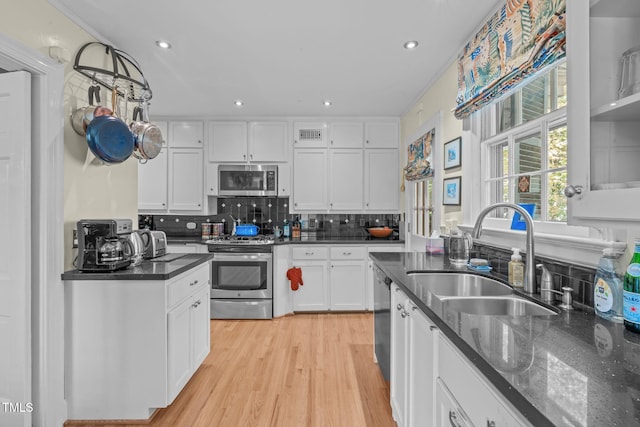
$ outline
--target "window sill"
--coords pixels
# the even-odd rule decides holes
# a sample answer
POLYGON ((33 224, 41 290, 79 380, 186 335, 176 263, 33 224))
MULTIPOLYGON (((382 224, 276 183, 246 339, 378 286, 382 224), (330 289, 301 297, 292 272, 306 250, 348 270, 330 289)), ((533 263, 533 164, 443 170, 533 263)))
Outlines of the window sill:
MULTIPOLYGON (((625 242, 603 240, 590 237, 580 237, 534 232, 534 247, 535 255, 569 262, 574 264, 592 267, 596 267, 602 254, 602 250, 609 247, 624 251, 627 246, 625 242)), ((522 231, 483 226, 481 234, 477 241, 510 250, 513 246, 524 250, 526 233, 522 231)), ((459 225, 460 229, 471 234, 474 225, 459 225)))

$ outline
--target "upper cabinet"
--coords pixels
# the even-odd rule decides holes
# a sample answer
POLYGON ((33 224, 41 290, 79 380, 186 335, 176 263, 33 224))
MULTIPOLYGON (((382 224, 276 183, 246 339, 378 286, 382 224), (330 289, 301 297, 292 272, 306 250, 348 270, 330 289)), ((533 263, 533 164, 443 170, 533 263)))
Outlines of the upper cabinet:
POLYGON ((399 123, 395 122, 371 122, 365 123, 365 148, 398 148, 399 144, 399 123))
POLYGON ((362 122, 337 122, 329 124, 329 146, 332 148, 363 148, 363 139, 364 135, 362 122))
POLYGON ((567 15, 568 155, 568 197, 569 219, 571 224, 592 225, 614 221, 630 224, 640 221, 637 211, 640 205, 640 116, 640 2, 631 0, 567 0, 567 15))
POLYGON ((258 121, 249 123, 240 121, 235 122, 222 122, 217 121, 209 123, 209 151, 208 158, 210 162, 288 162, 288 123, 283 121, 258 121))
POLYGON ((173 121, 169 123, 169 147, 174 148, 203 148, 204 136, 203 121, 173 121))

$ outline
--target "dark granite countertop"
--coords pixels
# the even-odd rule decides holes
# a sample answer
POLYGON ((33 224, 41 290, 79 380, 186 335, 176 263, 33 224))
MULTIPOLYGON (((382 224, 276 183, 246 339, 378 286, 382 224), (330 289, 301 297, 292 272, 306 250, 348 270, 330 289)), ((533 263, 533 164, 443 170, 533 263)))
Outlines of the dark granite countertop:
POLYGON ((82 272, 78 270, 70 270, 62 274, 62 280, 168 280, 197 266, 212 259, 213 254, 183 254, 185 255, 171 261, 163 261, 145 260, 142 264, 113 272, 82 272))
MULTIPOLYGON (((386 238, 375 238, 368 236, 364 237, 358 236, 339 236, 322 234, 324 235, 304 236, 298 239, 288 238, 280 238, 276 240, 274 244, 278 245, 289 244, 342 244, 369 245, 404 244, 404 240, 394 240, 386 238)), ((167 236, 167 241, 169 245, 174 244, 206 244, 200 237, 193 237, 179 236, 177 237, 167 236)))
MULTIPOLYGON (((422 289, 418 279, 407 274, 412 271, 442 272, 461 271, 448 263, 448 259, 441 255, 430 256, 424 253, 381 253, 370 254, 371 259, 419 306, 449 340, 453 342, 505 397, 535 426, 580 426, 585 427, 640 426, 640 336, 625 330, 623 325, 600 319, 591 311, 582 310, 562 311, 557 315, 535 317, 481 316, 443 310, 441 304, 434 303, 430 294, 422 289)), ((462 271, 478 275, 463 267, 462 271)))

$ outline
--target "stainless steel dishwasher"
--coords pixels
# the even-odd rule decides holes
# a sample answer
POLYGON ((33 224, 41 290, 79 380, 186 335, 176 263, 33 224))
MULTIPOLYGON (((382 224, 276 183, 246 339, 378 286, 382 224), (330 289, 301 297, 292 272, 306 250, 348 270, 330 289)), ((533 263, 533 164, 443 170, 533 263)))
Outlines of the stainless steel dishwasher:
POLYGON ((384 379, 388 382, 390 379, 390 334, 391 327, 390 310, 390 285, 392 281, 374 263, 373 267, 374 277, 374 339, 375 355, 384 379))

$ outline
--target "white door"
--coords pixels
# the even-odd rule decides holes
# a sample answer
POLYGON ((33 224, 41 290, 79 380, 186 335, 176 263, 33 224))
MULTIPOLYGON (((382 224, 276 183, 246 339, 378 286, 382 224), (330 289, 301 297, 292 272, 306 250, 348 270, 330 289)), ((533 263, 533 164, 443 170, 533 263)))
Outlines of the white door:
POLYGON ((156 158, 150 160, 143 164, 138 164, 138 209, 142 211, 151 210, 163 210, 167 209, 167 178, 168 172, 167 153, 168 149, 163 148, 156 158))
POLYGON ((288 149, 287 122, 251 122, 249 130, 249 142, 250 146, 249 155, 249 160, 253 162, 284 162, 288 161, 288 149))
POLYGON ((204 193, 203 151, 198 149, 169 149, 169 210, 185 210, 198 211, 202 209, 204 193))
POLYGON ((0 245, 0 344, 0 403, 0 426, 31 426, 31 354, 30 339, 31 335, 30 312, 30 237, 29 230, 31 181, 30 158, 31 137, 30 130, 30 95, 30 73, 20 71, 0 75, 0 166, 0 234, 5 244, 0 245))
POLYGON ((293 176, 293 211, 308 210, 326 210, 328 205, 327 197, 327 158, 328 154, 326 149, 294 149, 293 176))
POLYGON ((363 174, 363 149, 337 149, 335 150, 330 150, 330 201, 329 205, 330 209, 338 211, 345 210, 362 210, 363 204, 364 175, 363 174))
POLYGON ((365 210, 390 211, 398 211, 400 207, 399 204, 400 186, 399 182, 400 174, 398 166, 399 162, 397 149, 373 149, 371 150, 365 150, 365 210))

